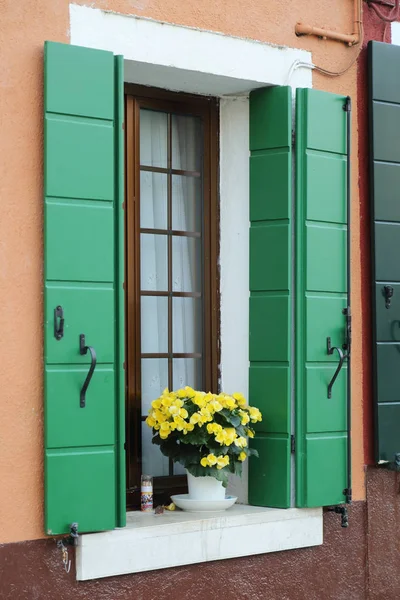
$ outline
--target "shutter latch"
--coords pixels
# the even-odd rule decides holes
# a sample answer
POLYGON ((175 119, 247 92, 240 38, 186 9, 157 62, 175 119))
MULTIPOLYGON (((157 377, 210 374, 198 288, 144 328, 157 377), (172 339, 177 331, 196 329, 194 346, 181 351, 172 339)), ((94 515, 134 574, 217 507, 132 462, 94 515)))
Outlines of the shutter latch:
POLYGON ((291 454, 294 454, 295 452, 295 437, 292 433, 291 438, 291 454))
POLYGON ((343 528, 347 528, 349 526, 348 513, 347 507, 345 506, 339 505, 341 506, 337 506, 330 508, 329 507, 327 511, 334 512, 341 515, 341 525, 343 528))

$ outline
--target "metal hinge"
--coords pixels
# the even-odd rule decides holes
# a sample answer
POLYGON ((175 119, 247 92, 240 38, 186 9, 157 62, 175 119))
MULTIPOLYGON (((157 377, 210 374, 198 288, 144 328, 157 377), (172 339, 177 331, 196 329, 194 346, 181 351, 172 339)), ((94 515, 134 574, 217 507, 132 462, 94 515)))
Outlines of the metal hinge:
POLYGON ((295 452, 295 437, 292 433, 291 438, 291 453, 294 454, 295 452))
POLYGON ((292 130, 292 145, 293 149, 295 147, 295 143, 296 139, 295 132, 296 131, 292 130))

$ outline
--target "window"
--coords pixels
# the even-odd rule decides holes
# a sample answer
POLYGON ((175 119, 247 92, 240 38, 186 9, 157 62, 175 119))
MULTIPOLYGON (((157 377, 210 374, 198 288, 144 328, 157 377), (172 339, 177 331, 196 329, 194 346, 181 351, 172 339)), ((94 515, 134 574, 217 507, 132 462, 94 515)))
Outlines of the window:
POLYGON ((140 478, 142 472, 154 475, 155 503, 167 502, 172 493, 186 492, 186 477, 183 468, 162 456, 158 448, 151 443, 152 432, 144 422, 152 401, 167 387, 174 389, 188 385, 195 388, 216 391, 218 376, 218 275, 217 271, 218 221, 216 184, 217 180, 217 106, 214 100, 127 86, 126 107, 126 315, 127 436, 127 504, 131 509, 139 506, 140 478))

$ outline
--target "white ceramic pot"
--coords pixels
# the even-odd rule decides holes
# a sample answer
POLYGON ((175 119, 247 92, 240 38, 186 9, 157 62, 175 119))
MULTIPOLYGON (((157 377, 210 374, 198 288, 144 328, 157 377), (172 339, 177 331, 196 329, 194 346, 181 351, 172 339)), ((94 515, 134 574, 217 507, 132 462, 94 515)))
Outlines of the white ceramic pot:
POLYGON ((221 482, 214 478, 209 476, 201 477, 194 477, 187 471, 188 483, 189 499, 194 500, 209 501, 224 500, 226 491, 221 482))

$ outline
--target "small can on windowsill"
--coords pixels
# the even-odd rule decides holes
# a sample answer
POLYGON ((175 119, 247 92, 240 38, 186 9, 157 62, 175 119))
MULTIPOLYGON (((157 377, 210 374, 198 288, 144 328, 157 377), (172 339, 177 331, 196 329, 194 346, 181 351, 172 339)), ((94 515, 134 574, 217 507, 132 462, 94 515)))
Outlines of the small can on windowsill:
POLYGON ((153 512, 153 477, 146 475, 141 475, 141 512, 153 512))

